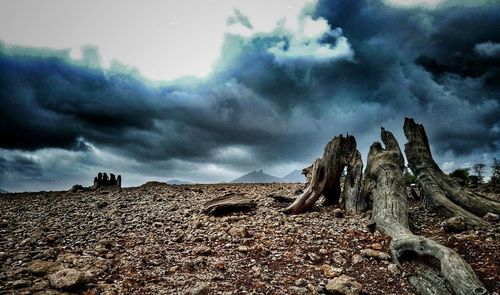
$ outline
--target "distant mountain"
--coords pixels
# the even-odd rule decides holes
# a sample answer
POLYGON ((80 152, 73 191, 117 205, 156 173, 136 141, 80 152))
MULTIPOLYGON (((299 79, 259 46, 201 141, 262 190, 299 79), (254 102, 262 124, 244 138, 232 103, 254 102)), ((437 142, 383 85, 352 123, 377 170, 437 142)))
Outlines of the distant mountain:
POLYGON ((304 175, 302 175, 302 172, 298 170, 294 170, 282 178, 288 182, 299 183, 305 182, 306 179, 304 175))
POLYGON ((192 183, 187 181, 176 179, 172 179, 165 182, 168 184, 180 185, 183 184, 192 184, 192 183))
POLYGON ((265 173, 261 170, 257 171, 254 171, 242 176, 239 178, 232 181, 230 182, 233 183, 272 183, 274 182, 279 183, 288 182, 284 180, 284 179, 270 175, 265 173))
POLYGON ((8 193, 9 192, 2 189, 0 189, 0 194, 8 193))

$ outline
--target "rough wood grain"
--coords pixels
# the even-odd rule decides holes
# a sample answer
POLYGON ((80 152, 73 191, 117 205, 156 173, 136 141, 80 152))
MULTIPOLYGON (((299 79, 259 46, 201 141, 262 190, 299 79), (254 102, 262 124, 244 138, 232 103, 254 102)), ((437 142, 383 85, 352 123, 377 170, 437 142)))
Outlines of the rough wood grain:
POLYGON ((339 135, 331 140, 325 147, 323 157, 315 160, 311 168, 307 168, 306 175, 308 179, 308 183, 306 188, 302 194, 289 206, 283 210, 286 213, 299 213, 307 210, 313 207, 316 201, 322 196, 324 197, 324 204, 329 205, 339 203, 341 195, 341 176, 345 167, 349 168, 345 184, 348 189, 344 192, 343 196, 346 201, 347 210, 352 213, 358 213, 366 210, 366 202, 359 200, 360 196, 360 182, 362 175, 362 168, 363 166, 360 153, 356 148, 356 142, 354 136, 348 136, 339 135))
POLYGON ((413 119, 405 117, 404 132, 408 141, 405 145, 405 152, 410 168, 417 178, 417 182, 426 205, 429 210, 446 217, 457 216, 463 217, 470 225, 477 226, 489 226, 486 222, 480 218, 489 212, 500 214, 500 202, 488 198, 482 195, 473 192, 459 185, 454 179, 443 173, 432 157, 428 139, 423 125, 415 123, 413 119))
MULTIPOLYGON (((392 237, 390 248, 394 259, 397 261, 402 254, 409 251, 421 255, 431 256, 439 260, 441 273, 455 293, 460 295, 489 294, 471 268, 456 252, 430 239, 413 234, 409 228, 407 195, 403 179, 404 159, 395 137, 389 132, 382 128, 381 135, 385 148, 377 142, 372 145, 369 153, 364 186, 367 193, 371 195, 373 202, 372 218, 380 232, 392 237)), ((428 289, 433 287, 428 284, 416 284, 415 287, 425 286, 425 290, 419 290, 423 294, 431 294, 428 289)))
POLYGON ((248 211, 256 207, 256 202, 248 197, 242 195, 232 194, 221 196, 222 197, 217 197, 205 203, 203 209, 203 213, 210 215, 221 215, 228 214, 234 212, 248 211))

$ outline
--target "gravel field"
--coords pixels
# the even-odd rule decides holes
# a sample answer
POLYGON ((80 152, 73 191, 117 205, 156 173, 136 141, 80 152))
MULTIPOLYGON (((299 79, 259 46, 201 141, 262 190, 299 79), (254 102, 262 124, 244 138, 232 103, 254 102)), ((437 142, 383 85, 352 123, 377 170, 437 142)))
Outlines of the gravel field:
MULTIPOLYGON (((273 200, 272 195, 293 196, 301 188, 301 184, 245 184, 173 185, 151 182, 140 187, 119 189, 106 188, 85 192, 48 192, 8 194, 0 196, 0 294, 60 294, 69 293, 92 294, 324 294, 343 281, 363 294, 414 294, 415 290, 408 279, 415 273, 414 263, 405 261, 399 266, 394 265, 388 254, 389 238, 369 231, 370 213, 358 216, 350 216, 337 207, 315 207, 315 211, 298 215, 284 215, 278 211, 283 205, 273 200), (201 212, 205 201, 228 194, 240 194, 253 198, 257 204, 255 210, 220 216, 209 216, 201 212)), ((414 202, 409 213, 414 232, 434 239, 456 250, 471 265, 490 292, 500 292, 500 249, 498 223, 494 223, 493 229, 481 231, 467 230, 460 233, 448 233, 441 226, 443 219, 425 212, 414 202)))

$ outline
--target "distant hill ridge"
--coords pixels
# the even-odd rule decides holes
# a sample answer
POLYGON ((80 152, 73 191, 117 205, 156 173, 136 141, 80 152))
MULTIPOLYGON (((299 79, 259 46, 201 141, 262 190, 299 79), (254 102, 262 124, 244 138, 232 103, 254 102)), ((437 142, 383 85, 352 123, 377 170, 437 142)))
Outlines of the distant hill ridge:
POLYGON ((8 193, 9 192, 0 188, 0 194, 8 193))
POLYGON ((282 178, 289 181, 286 182, 298 182, 300 183, 305 182, 306 178, 305 177, 302 173, 302 171, 295 169, 297 170, 294 170, 285 176, 282 178))
POLYGON ((175 179, 171 179, 165 182, 168 184, 173 184, 177 185, 186 184, 192 184, 191 182, 183 180, 175 179))
POLYGON ((300 171, 296 170, 293 171, 282 178, 270 175, 263 172, 263 170, 257 170, 259 171, 254 171, 244 175, 230 182, 233 183, 281 183, 302 182, 306 180, 303 176, 301 177, 300 171), (298 176, 297 174, 298 171, 298 176))

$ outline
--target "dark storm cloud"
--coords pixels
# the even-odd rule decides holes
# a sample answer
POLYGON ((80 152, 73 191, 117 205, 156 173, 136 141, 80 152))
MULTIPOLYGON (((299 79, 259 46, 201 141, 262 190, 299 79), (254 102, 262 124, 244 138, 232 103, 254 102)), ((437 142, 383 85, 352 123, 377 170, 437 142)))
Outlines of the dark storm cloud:
POLYGON ((21 171, 25 177, 34 178, 40 178, 43 174, 41 167, 32 159, 28 157, 21 155, 16 155, 10 159, 6 159, 0 156, 0 176, 10 171, 21 171))
POLYGON ((392 117, 397 119, 401 115, 415 116, 425 123, 431 135, 431 140, 440 153, 451 151, 457 154, 469 154, 475 151, 489 151, 498 152, 500 145, 500 135, 498 129, 500 122, 500 95, 498 91, 500 56, 479 54, 477 48, 492 48, 480 44, 496 44, 500 39, 500 33, 497 29, 500 23, 500 5, 476 6, 460 6, 444 5, 433 10, 419 8, 409 9, 401 9, 387 6, 379 1, 320 1, 316 11, 317 16, 326 18, 332 26, 340 26, 351 43, 356 54, 357 63, 344 72, 343 79, 356 83, 362 80, 361 96, 353 95, 355 101, 360 103, 371 102, 395 107, 392 117), (428 73, 432 74, 432 79, 428 78, 428 73))
POLYGON ((99 70, 71 65, 58 58, 18 57, 0 55, 0 85, 1 105, 0 110, 2 135, 0 139, 0 145, 5 148, 36 149, 46 147, 71 147, 79 136, 87 136, 98 142, 118 141, 118 137, 130 129, 150 129, 154 127, 154 120, 162 116, 162 105, 158 103, 158 99, 148 87, 132 78, 118 75, 106 76, 99 70))
MULTIPOLYGON (((321 37, 320 44, 334 50, 346 37, 355 56, 324 59, 310 55, 279 61, 273 50, 279 45, 285 55, 297 40, 293 33, 278 30, 246 37, 228 35, 219 61, 213 73, 207 79, 188 82, 175 81, 163 86, 153 86, 131 74, 101 70, 95 67, 72 64, 61 58, 17 56, 0 53, 0 147, 6 149, 37 150, 50 146, 86 152, 92 149, 88 142, 139 161, 165 161, 178 159, 198 163, 222 163, 228 167, 243 170, 293 161, 306 162, 320 155, 323 146, 333 136, 345 132, 355 135, 363 152, 376 137, 381 124, 395 132, 401 141, 403 117, 411 115, 426 126, 433 147, 438 156, 450 152, 459 155, 488 152, 498 153, 500 136, 499 57, 494 48, 500 41, 499 25, 500 5, 486 7, 446 6, 432 10, 419 8, 405 9, 388 6, 380 1, 319 1, 314 18, 326 18, 332 31, 321 37)), ((171 163, 163 167, 176 169, 171 163)))

